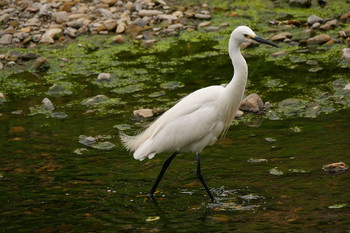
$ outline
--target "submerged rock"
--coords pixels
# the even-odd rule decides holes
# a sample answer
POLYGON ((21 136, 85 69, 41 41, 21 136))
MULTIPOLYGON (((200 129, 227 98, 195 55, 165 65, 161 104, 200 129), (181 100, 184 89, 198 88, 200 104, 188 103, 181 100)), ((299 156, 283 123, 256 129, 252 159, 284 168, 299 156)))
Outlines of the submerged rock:
POLYGON ((346 171, 348 169, 348 165, 347 165, 343 162, 335 162, 337 163, 333 163, 326 165, 325 164, 322 168, 325 172, 330 173, 340 173, 346 171))
POLYGON ((96 104, 109 100, 109 98, 107 96, 103 95, 99 95, 92 97, 84 100, 84 101, 81 102, 82 105, 92 105, 96 104))
POLYGON ((41 103, 42 103, 42 108, 45 110, 49 111, 53 111, 55 108, 52 102, 48 98, 44 98, 41 103))
POLYGON ((154 115, 152 109, 141 109, 133 111, 134 118, 135 117, 150 118, 152 118, 154 115))
POLYGON ((264 104, 261 98, 255 93, 248 95, 242 102, 240 106, 240 110, 251 112, 260 112, 263 110, 264 106, 264 104))
POLYGON ((80 143, 86 146, 94 148, 100 150, 112 150, 115 146, 116 145, 108 141, 102 141, 109 138, 112 138, 109 136, 103 136, 99 135, 95 137, 83 135, 80 135, 79 138, 79 143, 80 143))

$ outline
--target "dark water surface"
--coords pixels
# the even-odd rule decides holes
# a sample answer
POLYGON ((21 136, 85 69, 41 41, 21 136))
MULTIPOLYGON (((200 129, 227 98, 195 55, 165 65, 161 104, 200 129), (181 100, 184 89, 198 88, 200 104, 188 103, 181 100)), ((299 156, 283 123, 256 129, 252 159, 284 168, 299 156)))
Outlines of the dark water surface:
MULTIPOLYGON (((349 164, 350 138, 349 109, 321 113, 315 118, 294 117, 273 121, 263 116, 249 115, 235 123, 228 132, 225 140, 202 151, 202 172, 214 195, 219 200, 218 204, 211 203, 205 191, 196 176, 196 160, 194 154, 180 154, 172 163, 158 189, 156 204, 145 198, 159 172, 164 161, 169 155, 165 153, 158 155, 153 160, 137 161, 123 149, 117 136, 120 128, 125 127, 127 133, 136 133, 143 124, 132 120, 132 111, 141 107, 169 107, 183 96, 201 87, 228 82, 231 76, 232 68, 227 55, 221 54, 185 61, 171 66, 171 60, 161 53, 152 55, 158 62, 156 66, 150 61, 139 64, 130 62, 138 58, 125 52, 117 54, 116 58, 124 62, 123 70, 144 68, 147 79, 134 81, 139 85, 139 91, 110 92, 110 88, 98 87, 91 84, 97 75, 76 74, 75 81, 87 86, 80 91, 64 97, 49 97, 56 107, 56 111, 66 113, 68 117, 62 120, 42 115, 29 116, 29 107, 40 104, 49 85, 35 87, 41 94, 24 98, 12 95, 10 101, 1 105, 0 130, 0 232, 7 232, 171 232, 230 232, 234 231, 249 232, 257 231, 270 232, 350 232, 350 175, 349 171, 334 175, 326 174, 322 169, 322 165, 342 161, 349 164), (79 104, 83 99, 102 93, 110 97, 119 98, 122 103, 101 114, 85 114, 88 108, 79 104), (97 150, 78 143, 80 135, 94 136, 101 135, 117 146, 110 151, 97 150), (179 81, 175 89, 161 89, 161 85, 170 81, 179 81), (268 160, 260 163, 247 162, 251 158, 268 160), (22 109, 24 114, 16 115, 11 112, 22 109), (76 149, 87 148, 79 153, 76 149)), ((248 60, 250 72, 248 92, 257 91, 266 101, 279 102, 286 98, 305 96, 316 87, 323 91, 329 90, 328 83, 338 79, 331 74, 337 73, 344 76, 349 69, 324 68, 324 72, 315 74, 306 72, 303 66, 293 70, 274 65, 272 61, 251 57, 248 60), (272 79, 286 84, 278 89, 268 90, 272 79)), ((179 53, 172 52, 170 57, 190 56, 211 48, 209 44, 194 46, 196 50, 187 51, 186 43, 178 43, 179 53)), ((29 73, 20 73, 12 76, 19 79, 41 79, 29 73)))

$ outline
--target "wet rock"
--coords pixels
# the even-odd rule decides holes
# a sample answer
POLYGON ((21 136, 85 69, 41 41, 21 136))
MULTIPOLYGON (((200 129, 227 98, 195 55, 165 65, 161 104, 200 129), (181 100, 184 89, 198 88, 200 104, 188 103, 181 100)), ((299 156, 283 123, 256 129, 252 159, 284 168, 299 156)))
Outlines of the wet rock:
POLYGON ((152 109, 141 109, 133 111, 133 112, 134 117, 141 118, 139 117, 144 118, 152 118, 154 115, 152 109))
POLYGON ((319 35, 318 35, 314 37, 310 38, 307 40, 307 44, 313 45, 318 44, 322 44, 326 43, 331 40, 333 39, 328 35, 326 34, 321 34, 319 35))
POLYGON ((323 19, 317 16, 313 15, 312 15, 308 17, 307 22, 308 25, 313 25, 315 23, 322 23, 323 21, 323 19))
POLYGON ((275 167, 269 170, 270 175, 271 174, 274 175, 279 176, 283 175, 283 172, 281 171, 276 167, 275 167))
POLYGON ((67 118, 67 114, 66 114, 63 112, 53 112, 55 113, 51 113, 50 115, 52 118, 59 119, 63 119, 67 118))
POLYGON ((279 111, 283 113, 285 116, 290 117, 299 117, 303 115, 304 109, 306 106, 304 102, 298 99, 293 98, 289 98, 282 101, 278 104, 279 106, 279 111))
POLYGON ((80 135, 79 138, 79 143, 80 143, 86 146, 90 146, 96 143, 96 139, 94 137, 90 136, 80 135))
POLYGON ((343 49, 342 50, 342 54, 341 59, 347 60, 350 61, 350 48, 345 48, 343 49))
POLYGON ((323 30, 329 30, 334 29, 337 25, 338 21, 335 19, 333 20, 327 21, 324 25, 320 26, 320 29, 323 30))
POLYGON ((0 41, 0 45, 6 45, 11 44, 12 40, 12 36, 13 37, 11 34, 5 34, 1 36, 0 41))
POLYGON ((264 106, 264 104, 261 98, 255 93, 248 95, 242 102, 240 106, 240 110, 251 112, 259 112, 263 110, 264 106))
POLYGON ((100 73, 97 78, 98 81, 110 81, 112 77, 113 76, 109 73, 100 73))
POLYGON ((311 0, 289 0, 289 2, 290 6, 295 7, 310 7, 311 5, 311 0))
POLYGON ((266 159, 258 159, 250 158, 250 160, 249 158, 247 162, 252 163, 262 163, 263 162, 264 163, 269 161, 266 159))
POLYGON ((14 110, 16 111, 12 111, 11 114, 18 115, 19 115, 23 114, 23 110, 14 110))
POLYGON ((287 32, 284 32, 280 33, 272 37, 271 40, 276 41, 283 41, 288 38, 288 39, 293 37, 293 35, 291 33, 287 32))
POLYGON ((100 150, 112 150, 115 146, 114 144, 108 141, 104 142, 98 142, 98 143, 91 146, 93 148, 100 150))
POLYGON ((88 105, 86 106, 93 105, 103 102, 107 101, 110 99, 107 96, 103 95, 98 95, 87 99, 81 102, 83 103, 80 104, 84 105, 88 105))
POLYGON ((48 98, 44 98, 41 102, 42 104, 42 108, 47 111, 53 111, 55 108, 52 102, 48 98))
POLYGON ((330 173, 340 173, 346 171, 348 169, 348 165, 347 165, 343 162, 335 162, 337 163, 333 163, 326 165, 325 164, 322 168, 325 172, 330 173))
POLYGON ((56 83, 58 84, 53 84, 48 90, 46 93, 48 95, 57 97, 62 96, 68 95, 72 94, 72 92, 69 88, 69 85, 68 85, 64 83, 56 83))

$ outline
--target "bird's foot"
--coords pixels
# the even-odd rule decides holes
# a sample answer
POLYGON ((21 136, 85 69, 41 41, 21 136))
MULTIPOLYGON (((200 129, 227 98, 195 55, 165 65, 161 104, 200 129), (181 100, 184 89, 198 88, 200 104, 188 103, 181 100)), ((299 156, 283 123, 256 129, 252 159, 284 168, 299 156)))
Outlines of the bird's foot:
POLYGON ((151 201, 155 201, 155 198, 153 194, 149 193, 147 196, 151 201))

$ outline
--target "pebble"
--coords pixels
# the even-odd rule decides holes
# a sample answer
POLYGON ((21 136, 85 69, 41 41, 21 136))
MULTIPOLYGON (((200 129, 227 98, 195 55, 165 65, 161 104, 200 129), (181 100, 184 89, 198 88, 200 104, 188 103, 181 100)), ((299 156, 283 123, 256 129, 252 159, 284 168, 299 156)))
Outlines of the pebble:
POLYGON ((123 22, 119 24, 118 25, 116 31, 117 34, 123 33, 125 31, 127 27, 125 23, 123 22))
POLYGON ((326 34, 321 34, 319 35, 318 35, 314 37, 310 38, 307 40, 307 44, 323 44, 333 39, 328 35, 326 34))
POLYGON ((140 10, 139 12, 139 16, 156 16, 162 14, 163 14, 163 12, 158 10, 140 10))
POLYGON ((170 25, 169 24, 168 29, 175 29, 173 30, 180 29, 181 29, 185 26, 183 24, 179 23, 177 24, 170 25))
POLYGON ((195 14, 194 17, 198 19, 210 19, 211 17, 211 15, 207 14, 195 14))
POLYGON ((292 38, 293 36, 291 33, 287 32, 283 32, 281 33, 280 33, 276 35, 274 35, 271 39, 271 40, 276 41, 283 41, 288 38, 292 38))
POLYGON ((263 110, 264 106, 264 104, 261 98, 255 93, 249 95, 241 102, 240 109, 241 110, 251 112, 259 112, 263 110))
POLYGON ((322 23, 323 21, 323 19, 317 16, 313 15, 312 15, 308 17, 307 22, 308 25, 314 25, 312 24, 319 22, 317 23, 322 23))
POLYGON ((202 27, 206 27, 210 25, 211 23, 211 21, 205 21, 207 22, 203 22, 199 23, 197 27, 199 28, 202 27))
POLYGON ((12 40, 12 35, 10 34, 5 34, 1 36, 0 40, 0 44, 5 45, 11 44, 12 40))
POLYGON ((124 39, 122 35, 118 35, 113 38, 113 42, 119 43, 121 43, 119 44, 124 43, 124 39))
POLYGON ((338 21, 335 19, 333 20, 327 21, 324 25, 320 26, 320 29, 323 30, 329 30, 334 29, 337 25, 338 21))

